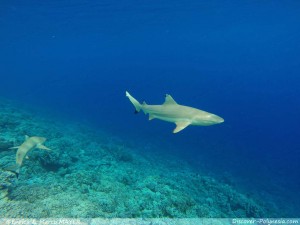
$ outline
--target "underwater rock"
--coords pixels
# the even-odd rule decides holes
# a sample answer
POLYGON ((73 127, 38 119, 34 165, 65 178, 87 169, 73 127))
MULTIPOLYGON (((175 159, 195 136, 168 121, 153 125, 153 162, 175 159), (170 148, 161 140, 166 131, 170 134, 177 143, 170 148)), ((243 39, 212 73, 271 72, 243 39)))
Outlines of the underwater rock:
POLYGON ((19 122, 13 120, 7 116, 3 116, 5 117, 0 118, 0 128, 5 129, 13 129, 19 125, 19 122))
POLYGON ((0 190, 0 200, 6 198, 8 195, 8 189, 2 189, 4 190, 0 190))
POLYGON ((72 157, 66 153, 51 151, 52 152, 48 152, 48 154, 45 154, 41 157, 39 159, 40 162, 45 169, 49 171, 57 171, 61 168, 66 168, 70 166, 73 163, 77 161, 77 158, 73 157, 72 157))
POLYGON ((3 138, 0 138, 0 152, 3 151, 7 151, 11 150, 10 148, 14 146, 14 145, 13 141, 9 141, 3 138))
POLYGON ((32 203, 36 202, 36 201, 44 199, 50 195, 51 191, 49 185, 37 184, 32 184, 29 186, 21 186, 21 185, 17 188, 14 189, 10 191, 10 198, 13 200, 18 201, 22 201, 26 200, 27 202, 32 203))
POLYGON ((0 190, 9 188, 13 183, 16 178, 15 174, 9 171, 1 170, 0 168, 0 190))
POLYGON ((5 171, 0 169, 0 200, 3 199, 8 196, 8 191, 9 187, 11 187, 16 178, 15 174, 9 171, 5 171))
POLYGON ((110 144, 105 144, 101 145, 101 148, 108 152, 108 154, 112 156, 118 161, 124 162, 127 163, 132 163, 134 160, 134 156, 131 154, 130 149, 127 148, 123 145, 124 144, 120 145, 109 143, 110 144))

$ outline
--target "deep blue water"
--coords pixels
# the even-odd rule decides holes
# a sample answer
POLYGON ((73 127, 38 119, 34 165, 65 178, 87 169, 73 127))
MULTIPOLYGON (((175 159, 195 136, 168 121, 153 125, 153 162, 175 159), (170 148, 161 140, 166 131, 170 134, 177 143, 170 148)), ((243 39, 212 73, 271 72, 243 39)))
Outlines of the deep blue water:
POLYGON ((266 188, 269 192, 275 191, 274 185, 282 187, 284 191, 289 190, 290 200, 300 201, 298 191, 300 187, 300 142, 299 138, 300 112, 300 1, 195 1, 162 0, 158 1, 91 1, 85 0, 65 1, 11 1, 3 0, 0 4, 0 95, 41 109, 55 112, 80 120, 89 122, 101 129, 105 129, 129 139, 147 143, 153 142, 168 146, 177 146, 172 151, 194 165, 218 171, 228 171, 254 189, 266 188), (150 122, 143 114, 134 115, 132 106, 125 96, 126 89, 139 100, 144 100, 149 104, 159 104, 163 102, 165 93, 171 94, 178 103, 195 107, 220 115, 225 119, 225 123, 209 127, 189 127, 178 134, 172 134, 174 124, 154 120, 150 122))

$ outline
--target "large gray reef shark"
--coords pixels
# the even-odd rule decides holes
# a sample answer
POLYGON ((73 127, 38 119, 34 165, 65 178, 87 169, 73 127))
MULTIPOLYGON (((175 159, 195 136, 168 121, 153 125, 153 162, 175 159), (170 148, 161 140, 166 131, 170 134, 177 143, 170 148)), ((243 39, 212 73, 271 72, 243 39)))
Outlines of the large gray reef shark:
POLYGON ((6 168, 6 170, 9 170, 15 173, 16 173, 17 177, 18 177, 20 171, 20 167, 22 166, 23 161, 26 156, 28 152, 36 148, 44 150, 52 150, 43 145, 43 144, 46 140, 46 138, 42 137, 38 137, 36 136, 30 137, 26 135, 25 137, 25 141, 19 146, 10 148, 13 149, 18 149, 16 155, 16 164, 12 166, 6 168))
POLYGON ((185 128, 190 125, 203 126, 208 126, 224 122, 224 119, 214 114, 191 107, 178 104, 171 96, 167 94, 165 98, 165 102, 161 105, 149 105, 144 102, 141 104, 133 97, 126 91, 126 95, 134 106, 137 114, 141 109, 145 114, 149 114, 149 120, 156 118, 164 121, 171 122, 176 124, 176 128, 174 129, 173 133, 177 133, 185 128))

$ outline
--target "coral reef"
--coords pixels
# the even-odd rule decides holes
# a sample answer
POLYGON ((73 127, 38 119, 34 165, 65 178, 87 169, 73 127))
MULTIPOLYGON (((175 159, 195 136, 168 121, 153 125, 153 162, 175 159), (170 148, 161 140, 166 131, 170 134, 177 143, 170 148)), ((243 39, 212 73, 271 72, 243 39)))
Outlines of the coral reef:
POLYGON ((5 139, 1 139, 0 137, 0 152, 3 151, 8 151, 9 149, 9 148, 13 147, 13 144, 15 144, 11 141, 6 141, 5 139))
POLYGON ((36 135, 47 137, 47 145, 52 151, 33 150, 28 154, 29 159, 25 160, 18 181, 12 172, 0 170, 0 216, 13 218, 22 217, 34 218, 57 217, 67 217, 82 218, 86 217, 125 218, 163 218, 228 217, 269 217, 276 216, 276 211, 264 203, 237 191, 231 185, 224 183, 204 174, 199 174, 178 159, 169 157, 168 159, 155 155, 146 155, 140 148, 118 138, 91 129, 82 125, 56 121, 43 118, 15 108, 10 104, 1 103, 0 126, 1 131, 0 148, 0 164, 2 168, 14 163, 16 151, 7 149, 24 141, 24 135, 36 135))

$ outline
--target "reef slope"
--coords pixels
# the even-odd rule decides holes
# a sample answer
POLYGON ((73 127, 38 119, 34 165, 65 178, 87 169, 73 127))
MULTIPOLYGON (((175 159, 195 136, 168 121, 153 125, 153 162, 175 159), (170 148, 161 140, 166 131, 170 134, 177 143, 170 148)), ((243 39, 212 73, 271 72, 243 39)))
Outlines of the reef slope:
POLYGON ((276 216, 276 206, 272 207, 246 194, 238 191, 230 185, 193 169, 183 162, 173 157, 160 156, 150 152, 160 152, 159 146, 151 146, 152 150, 145 151, 142 147, 132 141, 115 137, 100 131, 96 131, 84 125, 77 123, 62 121, 46 116, 42 117, 16 106, 12 103, 1 99, 0 105, 0 217, 16 218, 21 217, 35 218, 56 217, 101 217, 110 218, 114 217, 127 218, 145 217, 150 218, 165 217, 178 218, 213 217, 271 217, 276 216), (18 180, 13 173, 3 170, 7 166, 13 164, 15 159, 15 150, 7 149, 24 141, 24 135, 36 135, 48 138, 46 145, 53 151, 33 150, 25 161, 18 180))

